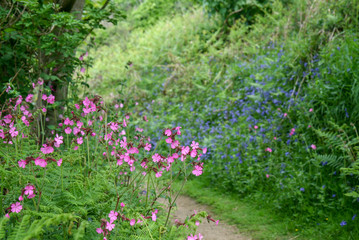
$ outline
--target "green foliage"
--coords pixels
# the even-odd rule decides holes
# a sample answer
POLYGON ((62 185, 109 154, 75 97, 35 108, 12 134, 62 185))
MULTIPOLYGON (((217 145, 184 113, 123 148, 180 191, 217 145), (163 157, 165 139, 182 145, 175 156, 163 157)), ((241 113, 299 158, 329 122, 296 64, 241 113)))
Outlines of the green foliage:
MULTIPOLYGON (((210 164, 205 168, 212 186, 229 191, 249 200, 254 199, 286 216, 296 218, 288 230, 300 229, 299 235, 325 237, 333 239, 354 239, 359 230, 356 224, 357 219, 350 220, 359 210, 358 202, 347 196, 356 198, 358 181, 357 166, 358 139, 355 126, 358 126, 357 93, 358 72, 355 68, 358 55, 357 7, 347 0, 335 1, 294 1, 284 4, 280 1, 272 1, 269 8, 261 8, 261 14, 253 15, 250 26, 245 19, 236 20, 230 28, 227 36, 223 36, 222 27, 216 16, 207 17, 201 10, 182 12, 171 18, 161 17, 155 25, 141 30, 125 31, 132 28, 131 22, 124 28, 110 29, 115 33, 126 32, 126 44, 116 43, 98 49, 94 54, 100 56, 101 61, 95 61, 91 84, 95 87, 94 92, 107 93, 107 100, 118 99, 126 106, 138 100, 139 106, 134 110, 153 119, 151 128, 154 133, 159 126, 189 126, 183 134, 187 145, 191 144, 193 138, 200 138, 209 149, 205 158, 210 164), (305 232, 306 226, 318 226, 305 232), (109 61, 103 59, 110 54, 113 58, 109 61), (344 219, 348 225, 339 225, 344 219)), ((219 6, 233 1, 211 1, 219 6)))
POLYGON ((62 85, 70 83, 75 86, 83 80, 79 78, 74 79, 71 77, 75 69, 84 65, 75 54, 77 48, 82 45, 87 35, 91 33, 94 28, 103 28, 99 21, 106 20, 115 24, 119 16, 119 12, 113 8, 112 4, 105 10, 101 10, 91 1, 86 4, 83 16, 83 19, 76 19, 74 14, 62 11, 59 5, 49 2, 45 2, 32 0, 30 1, 3 1, 0 7, 0 16, 1 20, 0 31, 1 44, 0 53, 0 87, 1 101, 4 102, 5 96, 12 97, 25 94, 32 88, 30 84, 36 82, 39 77, 45 80, 45 84, 52 82, 60 82, 62 85), (8 88, 12 88, 7 96, 2 93, 8 88))

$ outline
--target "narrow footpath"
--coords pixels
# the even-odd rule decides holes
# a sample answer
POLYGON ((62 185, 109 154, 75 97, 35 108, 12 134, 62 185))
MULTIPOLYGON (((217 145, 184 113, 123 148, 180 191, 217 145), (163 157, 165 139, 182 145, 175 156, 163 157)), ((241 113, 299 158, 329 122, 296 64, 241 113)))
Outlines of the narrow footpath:
MULTIPOLYGON (((200 225, 197 232, 204 236, 203 240, 250 240, 251 238, 247 236, 242 235, 238 233, 238 229, 234 226, 229 225, 222 221, 219 221, 218 227, 212 222, 208 223, 205 219, 200 225)), ((173 221, 176 219, 183 222, 186 218, 194 213, 194 210, 199 211, 205 211, 213 217, 211 218, 218 219, 210 210, 210 207, 198 203, 191 198, 183 195, 178 197, 177 202, 177 208, 173 215, 173 221)))

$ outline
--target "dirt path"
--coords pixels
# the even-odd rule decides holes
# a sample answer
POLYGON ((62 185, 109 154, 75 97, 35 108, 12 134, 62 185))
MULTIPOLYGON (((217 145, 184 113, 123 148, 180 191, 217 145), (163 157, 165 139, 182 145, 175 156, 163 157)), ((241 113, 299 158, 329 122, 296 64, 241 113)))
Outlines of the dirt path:
MULTIPOLYGON (((229 225, 222 221, 219 221, 218 227, 212 222, 208 223, 207 221, 203 221, 198 228, 197 233, 200 233, 204 236, 203 240, 248 240, 252 238, 238 234, 238 229, 234 226, 229 225)), ((209 214, 215 219, 219 219, 210 211, 210 207, 200 204, 195 201, 189 197, 181 195, 178 198, 176 202, 177 204, 177 208, 173 215, 173 220, 177 219, 182 222, 187 218, 185 217, 192 215, 194 212, 194 210, 199 211, 205 211, 209 214)))

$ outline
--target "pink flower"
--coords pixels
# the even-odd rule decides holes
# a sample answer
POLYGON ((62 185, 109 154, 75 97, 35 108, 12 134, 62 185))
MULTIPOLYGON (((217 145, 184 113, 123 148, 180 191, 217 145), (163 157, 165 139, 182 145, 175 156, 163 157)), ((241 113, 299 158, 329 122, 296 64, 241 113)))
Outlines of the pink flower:
POLYGON ((266 148, 265 151, 267 151, 271 153, 272 151, 272 149, 270 148, 266 148))
POLYGON ((6 219, 7 218, 10 218, 9 213, 5 214, 6 219))
POLYGON ((81 137, 79 138, 77 138, 77 142, 80 146, 83 142, 83 138, 81 137))
POLYGON ((163 172, 162 171, 158 171, 156 174, 157 179, 158 178, 161 177, 163 172))
POLYGON ((166 129, 165 131, 165 135, 169 137, 171 136, 172 132, 170 129, 166 129))
POLYGON ((203 168, 201 166, 197 165, 195 167, 194 165, 194 170, 191 172, 196 176, 200 176, 203 172, 203 168))
POLYGON ((146 142, 144 149, 148 151, 152 150, 151 149, 151 144, 147 143, 146 142))
POLYGON ((55 100, 55 96, 51 95, 49 97, 48 95, 47 102, 50 104, 54 104, 55 100))
POLYGON ((65 127, 65 132, 66 134, 70 134, 72 131, 73 130, 69 127, 67 127, 66 129, 65 127))
POLYGON ((207 148, 203 148, 203 154, 206 154, 207 150, 207 148))
POLYGON ((182 149, 182 153, 183 155, 187 155, 188 154, 190 150, 189 146, 183 146, 182 149))
POLYGON ((120 108, 123 108, 124 106, 121 102, 120 104, 120 108))
POLYGON ((179 146, 179 142, 180 141, 176 140, 175 141, 171 143, 171 148, 174 149, 179 146))
MULTIPOLYGON (((10 127, 10 128, 9 132, 12 138, 13 136, 13 138, 16 137, 18 135, 18 131, 16 131, 16 127, 10 127)), ((13 124, 9 125, 11 126, 13 124)))
POLYGON ((106 229, 110 231, 112 231, 114 229, 115 225, 115 224, 108 222, 106 222, 106 229))
POLYGON ((24 191, 25 189, 24 194, 27 195, 32 195, 34 191, 35 187, 32 185, 27 185, 26 187, 25 185, 24 191))
POLYGON ((25 101, 29 103, 32 102, 33 98, 33 94, 29 94, 25 99, 25 101))
POLYGON ((50 146, 47 146, 45 143, 42 148, 39 150, 41 150, 43 154, 49 154, 53 152, 54 150, 54 148, 50 146))
POLYGON ((23 123, 27 126, 29 126, 29 120, 28 122, 25 116, 22 116, 21 119, 23 123))
POLYGON ((61 158, 57 161, 57 165, 60 166, 61 166, 62 162, 62 158, 61 158))
POLYGON ((194 141, 193 140, 191 145, 192 149, 195 149, 199 148, 199 143, 197 143, 194 141))
POLYGON ((47 95, 45 94, 42 95, 42 100, 46 101, 47 99, 47 95))
POLYGON ((287 117, 287 113, 283 113, 285 114, 282 116, 287 117))
POLYGON ((152 156, 153 162, 156 162, 154 163, 159 162, 160 162, 162 158, 161 157, 157 152, 156 154, 152 156))
POLYGON ((63 142, 63 137, 58 135, 57 133, 56 136, 54 140, 55 141, 54 146, 56 147, 60 147, 60 146, 63 142))
POLYGON ((199 220, 198 222, 197 220, 195 223, 196 226, 199 226, 200 224, 199 220))
POLYGON ((80 147, 76 146, 74 148, 75 151, 79 149, 78 148, 80 147))
POLYGON ((312 112, 314 110, 311 108, 310 107, 309 112, 312 112))
POLYGON ((167 144, 168 142, 168 144, 172 143, 172 139, 170 137, 165 140, 167 144))
POLYGON ((26 161, 22 159, 19 161, 18 162, 19 167, 24 168, 25 168, 26 164, 26 161))
POLYGON ((317 148, 316 145, 312 144, 311 147, 313 150, 317 150, 315 149, 317 148))
POLYGON ((82 72, 80 73, 84 73, 85 72, 85 68, 82 67, 80 71, 82 72))
POLYGON ((19 213, 22 209, 22 204, 21 206, 20 202, 17 202, 11 205, 11 212, 14 212, 19 213))
POLYGON ((103 229, 99 228, 98 229, 97 227, 96 232, 99 234, 103 233, 103 229))
POLYGON ((46 108, 42 108, 42 110, 44 113, 48 110, 46 108))
POLYGON ((131 219, 130 222, 131 227, 132 226, 135 225, 136 221, 135 219, 131 219))
POLYGON ((258 126, 256 125, 255 124, 254 129, 258 129, 258 126))
POLYGON ((269 178, 271 176, 268 174, 266 174, 266 178, 269 178))
POLYGON ((156 221, 157 217, 155 212, 152 212, 152 221, 156 221))
POLYGON ((20 195, 18 199, 20 200, 18 201, 23 201, 23 196, 20 195))
POLYGON ((203 234, 202 236, 199 232, 198 235, 198 240, 202 240, 203 238, 203 234))
POLYGON ((179 126, 174 129, 177 130, 177 134, 176 132, 177 135, 181 135, 181 130, 180 132, 181 127, 179 126))
POLYGON ((195 235, 194 237, 193 234, 192 234, 186 238, 188 239, 186 240, 197 240, 197 236, 195 235))
POLYGON ((190 154, 190 155, 192 158, 196 157, 197 153, 196 149, 193 149, 190 154))
POLYGON ((117 219, 118 213, 112 210, 109 214, 108 216, 109 216, 111 222, 115 221, 117 219))
POLYGON ((39 157, 35 159, 35 165, 37 165, 41 167, 46 167, 47 165, 47 164, 46 160, 39 157))
POLYGON ((43 85, 44 82, 43 79, 39 78, 37 83, 39 84, 37 85, 41 85, 39 86, 43 85))

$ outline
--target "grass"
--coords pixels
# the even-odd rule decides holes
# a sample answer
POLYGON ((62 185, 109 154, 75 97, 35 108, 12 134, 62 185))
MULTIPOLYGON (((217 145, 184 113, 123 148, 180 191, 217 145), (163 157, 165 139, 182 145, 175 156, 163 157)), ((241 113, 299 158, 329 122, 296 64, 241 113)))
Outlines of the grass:
MULTIPOLYGON (((208 180, 204 177, 199 178, 193 179, 187 182, 183 190, 183 194, 193 198, 198 202, 210 206, 211 211, 215 214, 222 220, 223 220, 229 224, 234 225, 238 228, 240 233, 248 235, 254 239, 301 239, 291 233, 290 234, 288 223, 293 220, 289 219, 284 219, 269 209, 257 203, 244 200, 234 194, 222 191, 210 185, 208 180)), ((177 184, 175 187, 179 187, 177 184)))

